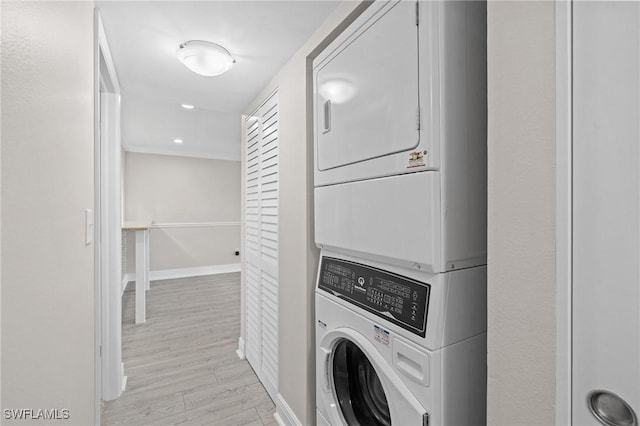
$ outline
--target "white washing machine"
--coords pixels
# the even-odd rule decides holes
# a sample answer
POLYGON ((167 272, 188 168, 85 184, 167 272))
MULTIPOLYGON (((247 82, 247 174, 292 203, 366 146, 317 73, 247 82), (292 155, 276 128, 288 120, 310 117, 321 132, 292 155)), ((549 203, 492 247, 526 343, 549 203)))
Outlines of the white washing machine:
POLYGON ((484 425, 486 421, 486 267, 461 270, 444 274, 432 274, 399 268, 325 251, 321 258, 316 291, 316 340, 317 420, 319 425, 405 426, 444 425, 484 425))

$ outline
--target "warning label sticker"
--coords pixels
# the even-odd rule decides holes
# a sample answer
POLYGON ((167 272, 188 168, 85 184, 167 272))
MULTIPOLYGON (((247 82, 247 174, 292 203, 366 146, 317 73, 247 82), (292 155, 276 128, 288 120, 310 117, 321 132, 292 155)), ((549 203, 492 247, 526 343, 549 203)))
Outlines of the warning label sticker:
POLYGON ((376 325, 374 325, 374 340, 388 346, 390 342, 390 332, 376 325))
POLYGON ((409 154, 409 163, 407 167, 408 168, 410 168, 426 166, 426 159, 425 157, 427 153, 426 149, 425 151, 420 152, 416 151, 409 154))

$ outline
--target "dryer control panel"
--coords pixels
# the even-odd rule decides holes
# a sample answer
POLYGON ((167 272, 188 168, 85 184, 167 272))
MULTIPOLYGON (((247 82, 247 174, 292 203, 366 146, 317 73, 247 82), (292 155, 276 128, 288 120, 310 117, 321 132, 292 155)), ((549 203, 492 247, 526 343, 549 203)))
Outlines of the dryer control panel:
POLYGON ((421 337, 425 337, 426 331, 430 285, 413 279, 366 265, 325 256, 321 262, 318 287, 336 296, 364 309, 421 337))

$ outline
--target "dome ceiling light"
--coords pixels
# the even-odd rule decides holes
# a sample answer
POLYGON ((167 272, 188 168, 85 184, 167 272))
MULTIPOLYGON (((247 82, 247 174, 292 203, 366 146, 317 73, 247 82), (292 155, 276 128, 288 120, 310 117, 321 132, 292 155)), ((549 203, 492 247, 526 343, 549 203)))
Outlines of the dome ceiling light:
POLYGON ((196 73, 205 76, 215 76, 220 75, 232 68, 236 61, 227 49, 215 43, 201 40, 191 40, 180 44, 176 53, 177 57, 187 68, 196 73))

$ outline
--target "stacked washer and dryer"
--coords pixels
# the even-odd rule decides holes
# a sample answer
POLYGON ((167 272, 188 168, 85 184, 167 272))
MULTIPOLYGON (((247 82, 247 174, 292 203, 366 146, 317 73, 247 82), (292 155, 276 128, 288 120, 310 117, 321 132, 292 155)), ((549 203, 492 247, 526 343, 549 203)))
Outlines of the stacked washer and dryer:
POLYGON ((321 252, 316 291, 316 384, 317 420, 319 425, 484 425, 486 421, 486 3, 475 1, 379 1, 375 1, 314 60, 315 238, 321 252))

